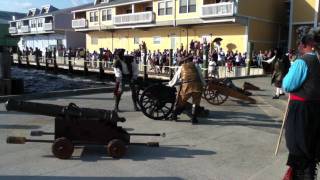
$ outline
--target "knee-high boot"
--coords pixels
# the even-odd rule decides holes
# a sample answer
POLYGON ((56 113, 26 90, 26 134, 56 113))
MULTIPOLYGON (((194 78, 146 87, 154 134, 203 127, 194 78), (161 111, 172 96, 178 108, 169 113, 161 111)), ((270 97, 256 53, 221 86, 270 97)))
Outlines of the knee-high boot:
POLYGON ((137 93, 135 89, 130 90, 132 91, 132 99, 134 107, 135 112, 136 111, 140 111, 140 110, 137 105, 138 101, 138 97, 137 93))
POLYGON ((311 164, 306 168, 305 169, 301 168, 302 169, 297 168, 293 168, 293 176, 292 180, 316 180, 316 165, 317 164, 313 163, 311 164))
POLYGON ((194 124, 198 124, 198 119, 197 118, 199 110, 199 106, 198 106, 194 104, 192 106, 192 121, 191 119, 193 125, 194 124))
POLYGON ((114 111, 119 112, 119 104, 121 99, 121 95, 123 94, 119 94, 114 96, 115 100, 115 104, 114 111))

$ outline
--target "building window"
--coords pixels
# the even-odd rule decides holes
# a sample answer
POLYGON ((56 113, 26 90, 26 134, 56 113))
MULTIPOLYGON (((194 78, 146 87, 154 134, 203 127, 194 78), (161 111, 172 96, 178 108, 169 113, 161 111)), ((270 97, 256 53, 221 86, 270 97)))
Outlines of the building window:
POLYGON ((98 15, 99 17, 98 12, 97 10, 95 13, 94 11, 94 21, 97 22, 98 22, 98 17, 99 19, 98 15))
POLYGON ((140 38, 138 37, 134 37, 134 44, 139 44, 140 42, 140 38))
POLYGON ((94 22, 94 12, 90 12, 90 22, 94 22))
POLYGON ((106 10, 102 10, 102 21, 106 21, 107 17, 106 12, 106 10))
POLYGON ((164 2, 159 2, 158 5, 158 15, 172 15, 172 1, 162 1, 164 2))
POLYGON ((166 14, 168 15, 172 15, 172 12, 173 7, 172 3, 173 5, 172 1, 167 1, 166 4, 166 14))
POLYGON ((161 42, 161 37, 159 36, 154 36, 153 39, 153 44, 160 44, 161 42))
POLYGON ((94 37, 92 37, 91 40, 91 44, 94 45, 98 45, 98 38, 94 37))
POLYGON ((112 20, 112 11, 113 10, 109 9, 107 11, 107 19, 108 21, 112 20))
POLYGON ((180 13, 187 13, 196 12, 196 0, 180 0, 179 14, 180 13))
POLYGON ((108 21, 112 20, 112 13, 111 9, 107 9, 109 10, 103 10, 102 13, 102 21, 108 21))
POLYGON ((31 20, 31 28, 36 28, 37 26, 37 21, 35 20, 31 20))
POLYGON ((40 20, 38 22, 38 27, 43 27, 43 22, 44 21, 40 20))

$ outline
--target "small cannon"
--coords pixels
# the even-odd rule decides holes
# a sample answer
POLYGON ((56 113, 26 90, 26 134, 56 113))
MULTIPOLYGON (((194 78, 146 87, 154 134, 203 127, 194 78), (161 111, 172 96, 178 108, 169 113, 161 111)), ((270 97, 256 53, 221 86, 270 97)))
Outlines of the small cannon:
POLYGON ((73 103, 71 103, 67 106, 62 106, 49 104, 45 104, 12 100, 9 100, 6 104, 6 109, 9 111, 15 111, 41 115, 55 117, 55 128, 54 132, 32 131, 30 136, 54 135, 54 140, 42 140, 28 139, 24 137, 7 137, 7 144, 24 144, 28 142, 53 143, 52 148, 52 152, 54 156, 60 159, 69 159, 73 153, 75 145, 90 144, 107 145, 107 149, 110 156, 114 158, 122 158, 126 153, 128 145, 146 145, 152 147, 159 147, 159 142, 137 143, 130 143, 130 136, 160 136, 165 137, 165 134, 128 133, 125 129, 117 125, 118 122, 126 122, 125 118, 118 117, 117 112, 100 109, 80 108, 73 103))

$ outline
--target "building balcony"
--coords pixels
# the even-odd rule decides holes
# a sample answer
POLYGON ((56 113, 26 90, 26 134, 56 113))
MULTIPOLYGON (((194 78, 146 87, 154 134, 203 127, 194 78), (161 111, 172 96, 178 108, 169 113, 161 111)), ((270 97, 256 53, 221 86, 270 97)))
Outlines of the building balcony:
POLYGON ((148 23, 152 23, 154 21, 155 17, 152 11, 147 11, 149 12, 143 12, 128 14, 116 15, 114 18, 114 24, 117 25, 126 25, 133 24, 148 23))
POLYGON ((89 22, 85 19, 83 18, 81 19, 76 19, 72 20, 72 28, 76 28, 74 29, 79 28, 87 28, 88 27, 88 23, 86 22, 89 22))
POLYGON ((30 31, 30 27, 28 26, 21 26, 21 32, 24 33, 29 33, 30 31))
POLYGON ((17 28, 15 27, 9 27, 9 33, 12 34, 16 34, 17 32, 17 28))
POLYGON ((222 2, 224 3, 219 3, 203 5, 201 8, 201 17, 204 18, 218 17, 233 16, 236 12, 235 4, 232 2, 222 2))
POLYGON ((53 29, 53 23, 44 23, 43 30, 46 31, 52 31, 53 29))

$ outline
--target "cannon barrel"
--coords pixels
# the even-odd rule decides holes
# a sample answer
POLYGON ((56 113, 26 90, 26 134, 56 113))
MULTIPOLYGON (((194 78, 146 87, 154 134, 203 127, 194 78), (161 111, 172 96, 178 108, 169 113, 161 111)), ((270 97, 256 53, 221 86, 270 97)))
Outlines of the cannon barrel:
POLYGON ((126 122, 125 118, 120 118, 116 112, 107 110, 99 109, 84 108, 80 108, 73 103, 71 103, 67 106, 62 106, 49 104, 30 102, 14 100, 10 99, 10 100, 6 102, 6 107, 7 111, 15 111, 28 113, 47 116, 56 117, 66 117, 83 118, 97 120, 104 120, 110 122, 116 123, 117 122, 126 122))

